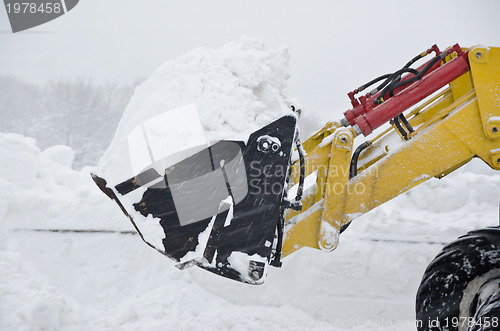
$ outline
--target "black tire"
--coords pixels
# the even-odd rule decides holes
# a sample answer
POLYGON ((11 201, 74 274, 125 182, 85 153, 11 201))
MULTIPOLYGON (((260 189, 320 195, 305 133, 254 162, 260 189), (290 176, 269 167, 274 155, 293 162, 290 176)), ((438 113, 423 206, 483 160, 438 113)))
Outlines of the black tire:
POLYGON ((477 300, 476 295, 481 285, 491 279, 500 277, 500 226, 470 232, 447 245, 442 250, 426 269, 416 296, 416 307, 417 329, 421 331, 436 330, 454 331, 461 330, 467 330, 467 321, 464 322, 464 317, 473 318, 476 312, 475 304, 477 300))
POLYGON ((467 331, 496 331, 500 329, 500 290, 497 289, 495 293, 489 297, 487 301, 478 309, 474 318, 474 322, 472 326, 467 331))

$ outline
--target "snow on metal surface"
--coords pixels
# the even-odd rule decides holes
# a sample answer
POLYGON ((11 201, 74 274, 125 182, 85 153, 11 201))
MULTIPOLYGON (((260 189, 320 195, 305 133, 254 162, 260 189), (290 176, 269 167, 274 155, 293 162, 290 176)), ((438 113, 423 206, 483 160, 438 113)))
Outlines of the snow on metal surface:
POLYGON ((181 263, 186 263, 194 260, 203 264, 209 264, 209 262, 204 259, 203 254, 207 245, 214 223, 217 215, 213 216, 205 230, 199 233, 198 238, 198 244, 194 251, 190 251, 185 255, 181 259, 181 263))
MULTIPOLYGON (((249 255, 242 252, 235 251, 228 257, 228 261, 232 269, 238 271, 243 281, 251 283, 255 283, 258 276, 256 274, 253 278, 251 273, 249 274, 251 267, 252 262, 263 263, 264 267, 263 277, 261 278, 262 282, 263 282, 267 273, 268 264, 267 263, 267 259, 257 254, 249 255)), ((259 281, 256 282, 259 283, 259 281)))
POLYGON ((286 232, 290 230, 294 226, 309 216, 316 211, 322 209, 323 207, 323 199, 321 199, 308 209, 308 210, 297 215, 286 222, 284 229, 285 234, 286 236, 286 232))

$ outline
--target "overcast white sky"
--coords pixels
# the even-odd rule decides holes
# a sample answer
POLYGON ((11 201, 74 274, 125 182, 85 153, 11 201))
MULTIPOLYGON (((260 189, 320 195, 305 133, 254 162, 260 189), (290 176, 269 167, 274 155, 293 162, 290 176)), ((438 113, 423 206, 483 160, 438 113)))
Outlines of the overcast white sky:
POLYGON ((63 78, 85 78, 95 82, 119 82, 128 83, 139 77, 146 78, 162 63, 197 47, 216 48, 245 34, 263 39, 269 49, 284 45, 289 47, 291 55, 291 74, 290 85, 291 95, 297 98, 308 110, 336 120, 349 104, 345 93, 376 76, 397 69, 410 58, 436 43, 442 48, 458 42, 464 46, 480 44, 500 46, 500 0, 488 0, 409 1, 403 0, 380 1, 332 0, 138 0, 80 0, 79 4, 67 14, 55 20, 24 32, 12 34, 4 7, 0 9, 0 74, 7 74, 35 82, 41 82, 63 78))

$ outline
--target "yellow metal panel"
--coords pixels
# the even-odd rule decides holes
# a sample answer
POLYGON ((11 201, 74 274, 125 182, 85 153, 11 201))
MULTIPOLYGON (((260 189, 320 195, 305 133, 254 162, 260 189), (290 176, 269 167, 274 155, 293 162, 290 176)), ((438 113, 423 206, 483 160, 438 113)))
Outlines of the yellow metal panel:
POLYGON ((323 208, 322 205, 324 200, 320 200, 315 205, 304 212, 298 215, 296 219, 292 218, 287 220, 285 224, 284 244, 282 250, 282 258, 294 252, 303 247, 310 247, 319 249, 318 242, 318 234, 320 230, 320 224, 319 220, 321 216, 323 208))
POLYGON ((349 178, 349 168, 352 151, 353 136, 348 129, 342 128, 335 131, 333 139, 324 196, 324 208, 321 217, 319 240, 319 245, 320 249, 328 251, 335 249, 338 245, 338 238, 341 225, 341 220, 344 210, 346 191, 346 185, 349 178))
MULTIPOLYGON (((305 197, 302 201, 303 206, 301 211, 287 210, 285 216, 284 242, 282 250, 282 256, 284 257, 303 247, 311 247, 319 249, 318 242, 318 236, 320 229, 320 220, 323 208, 323 197, 326 184, 328 167, 331 153, 333 137, 332 133, 341 125, 337 124, 327 123, 323 128, 303 143, 303 146, 306 151, 305 162, 305 176, 307 177, 317 170, 316 191, 305 197)), ((291 174, 290 183, 293 185, 299 182, 299 162, 295 162, 291 168, 291 174)))
POLYGON ((489 47, 480 46, 472 48, 469 52, 469 60, 472 76, 480 110, 484 132, 489 139, 500 139, 500 129, 499 120, 491 117, 499 117, 500 107, 500 48, 496 47, 489 47))
MULTIPOLYGON (((446 122, 451 121, 450 127, 460 126, 460 121, 453 121, 453 116, 436 123, 417 136, 408 141, 401 141, 400 145, 389 149, 388 155, 354 178, 347 185, 347 196, 343 223, 346 223, 376 207, 405 192, 415 186, 435 176, 439 176, 451 168, 465 163, 471 159, 475 154, 468 145, 458 139, 453 131, 449 129, 446 122), (357 184, 358 188, 354 189, 357 184)), ((472 105, 461 110, 465 112, 470 109, 474 110, 472 105)), ((471 127, 469 133, 475 130, 471 127)))
MULTIPOLYGON (((332 134, 325 128, 319 131, 320 134, 313 135, 308 141, 304 142, 304 146, 314 146, 312 150, 307 151, 306 159, 306 176, 317 170, 316 192, 303 200, 303 207, 301 211, 288 210, 285 216, 285 229, 284 244, 282 250, 282 257, 286 256, 303 247, 321 248, 325 250, 332 250, 338 245, 338 235, 345 197, 345 189, 349 174, 349 166, 352 149, 353 136, 351 129, 341 128, 337 126, 328 126, 337 130, 332 134)), ((292 183, 298 182, 299 167, 298 162, 292 166, 292 183)))

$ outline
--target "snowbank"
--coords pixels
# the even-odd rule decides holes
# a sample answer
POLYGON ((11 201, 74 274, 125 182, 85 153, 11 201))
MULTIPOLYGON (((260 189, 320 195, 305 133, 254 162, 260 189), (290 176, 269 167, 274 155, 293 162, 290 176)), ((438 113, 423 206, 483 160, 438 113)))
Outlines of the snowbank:
POLYGON ((0 214, 3 226, 21 228, 25 225, 42 229, 48 229, 56 227, 75 228, 101 228, 124 229, 121 225, 111 221, 115 213, 102 206, 102 196, 97 196, 87 169, 78 172, 70 168, 75 152, 66 146, 54 146, 42 151, 36 145, 35 140, 16 134, 6 134, 0 133, 0 214))

